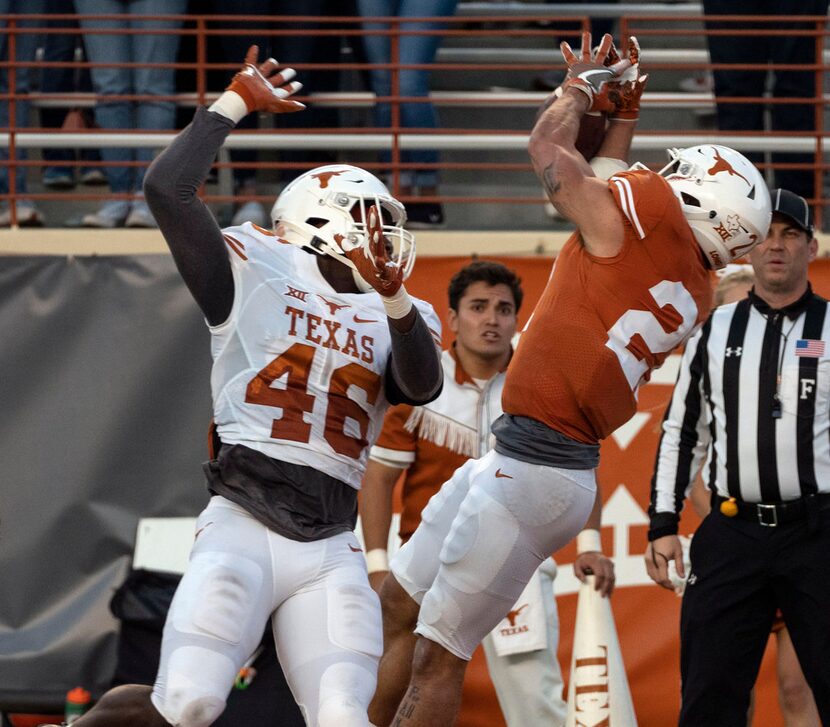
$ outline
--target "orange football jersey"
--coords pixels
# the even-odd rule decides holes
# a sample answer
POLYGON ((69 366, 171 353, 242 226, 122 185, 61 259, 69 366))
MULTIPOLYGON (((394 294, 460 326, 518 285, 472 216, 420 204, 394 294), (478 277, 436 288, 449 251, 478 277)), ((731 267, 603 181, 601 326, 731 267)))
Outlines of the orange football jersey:
POLYGON ((503 398, 504 412, 534 419, 578 441, 596 444, 635 414, 637 388, 677 345, 683 342, 707 316, 711 305, 711 278, 698 246, 667 181, 649 170, 623 172, 608 179, 608 186, 624 217, 625 235, 621 253, 608 259, 588 254, 577 230, 561 250, 547 285, 519 343, 507 373, 503 398))

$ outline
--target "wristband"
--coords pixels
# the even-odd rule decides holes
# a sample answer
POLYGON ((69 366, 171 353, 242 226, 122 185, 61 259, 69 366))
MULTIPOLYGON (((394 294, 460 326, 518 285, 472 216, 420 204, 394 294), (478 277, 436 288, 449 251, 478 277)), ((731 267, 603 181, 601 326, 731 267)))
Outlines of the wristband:
POLYGON ((236 124, 249 113, 247 105, 242 96, 235 91, 225 91, 209 108, 208 110, 219 114, 231 120, 236 124))
POLYGON ((367 551, 366 556, 367 568, 369 575, 378 572, 384 572, 389 570, 389 563, 387 550, 382 548, 377 548, 367 551))
POLYGON ((403 285, 391 296, 381 296, 386 313, 389 318, 398 319, 402 319, 409 313, 413 306, 411 299, 403 285))
POLYGON ((584 529, 577 535, 577 553, 580 554, 588 552, 602 552, 601 539, 599 530, 593 529, 584 529))

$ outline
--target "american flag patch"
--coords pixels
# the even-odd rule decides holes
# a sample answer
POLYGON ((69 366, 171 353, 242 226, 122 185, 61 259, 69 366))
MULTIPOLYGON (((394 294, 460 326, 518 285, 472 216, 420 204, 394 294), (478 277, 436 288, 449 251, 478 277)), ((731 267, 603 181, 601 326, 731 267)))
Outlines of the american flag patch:
POLYGON ((795 344, 795 355, 801 357, 817 358, 824 355, 825 343, 823 340, 806 339, 798 339, 795 344))

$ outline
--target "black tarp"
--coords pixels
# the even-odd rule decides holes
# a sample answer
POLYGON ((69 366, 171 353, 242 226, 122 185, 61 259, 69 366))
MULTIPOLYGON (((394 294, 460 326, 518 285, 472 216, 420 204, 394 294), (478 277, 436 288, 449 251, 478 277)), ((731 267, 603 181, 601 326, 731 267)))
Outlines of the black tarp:
POLYGON ((206 432, 210 415, 209 334, 200 313, 167 255, 100 257, 0 256, 0 707, 61 705, 67 689, 81 684, 98 696, 109 684, 115 668, 117 623, 109 610, 109 600, 128 573, 139 517, 195 516, 208 501, 200 466, 206 457, 206 432))

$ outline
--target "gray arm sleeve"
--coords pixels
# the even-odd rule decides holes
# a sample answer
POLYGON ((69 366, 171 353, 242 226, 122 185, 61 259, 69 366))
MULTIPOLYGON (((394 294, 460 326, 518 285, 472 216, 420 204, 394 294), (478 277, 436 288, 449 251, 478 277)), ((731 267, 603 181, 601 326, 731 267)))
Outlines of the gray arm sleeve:
POLYGON ((178 269, 191 293, 210 324, 215 325, 227 319, 233 303, 234 287, 230 262, 221 231, 211 212, 198 196, 198 191, 206 178, 217 153, 234 124, 227 118, 199 106, 192 121, 156 159, 149 168, 144 180, 144 189, 146 200, 170 249, 178 269))
POLYGON ((386 381, 386 397, 392 404, 405 403, 416 405, 424 404, 433 400, 440 394, 443 383, 443 371, 440 360, 440 353, 424 320, 416 309, 416 319, 411 329, 404 334, 390 325, 392 351, 387 370, 386 381))

